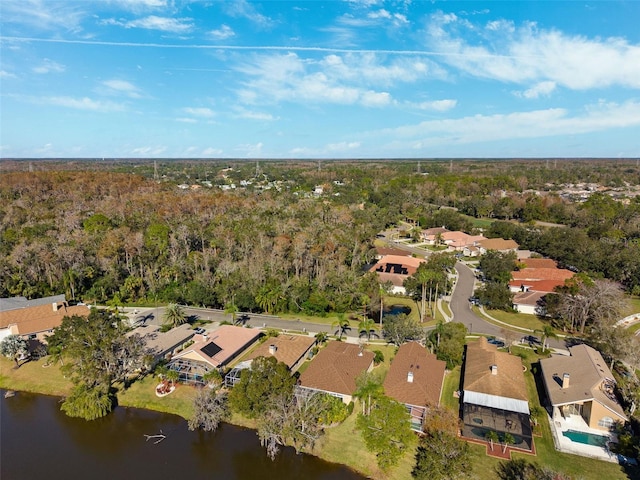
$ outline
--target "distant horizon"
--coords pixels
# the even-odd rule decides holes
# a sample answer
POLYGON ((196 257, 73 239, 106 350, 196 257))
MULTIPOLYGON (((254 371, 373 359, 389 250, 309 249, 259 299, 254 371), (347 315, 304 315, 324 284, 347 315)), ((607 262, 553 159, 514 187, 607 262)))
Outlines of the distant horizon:
POLYGON ((560 1, 416 1, 364 0, 176 2, 169 0, 133 0, 71 2, 67 0, 1 0, 0 5, 0 77, 2 97, 0 104, 0 157, 5 158, 133 158, 293 159, 548 158, 638 158, 640 151, 640 2, 591 0, 587 3, 560 1))

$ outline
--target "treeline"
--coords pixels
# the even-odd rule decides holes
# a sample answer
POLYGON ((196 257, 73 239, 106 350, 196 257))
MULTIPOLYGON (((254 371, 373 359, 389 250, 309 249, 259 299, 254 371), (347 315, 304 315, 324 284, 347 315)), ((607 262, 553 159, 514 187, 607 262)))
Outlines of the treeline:
MULTIPOLYGON (((251 311, 323 313, 331 311, 344 312, 379 305, 380 290, 374 275, 363 275, 364 267, 373 260, 375 234, 405 218, 418 220, 423 227, 440 226, 468 231, 474 229, 470 218, 458 212, 508 221, 494 223, 485 235, 513 238, 522 246, 559 260, 563 265, 622 282, 627 290, 638 293, 640 282, 640 202, 637 197, 626 205, 598 193, 582 204, 571 203, 555 194, 558 183, 597 182, 610 187, 640 183, 640 170, 634 162, 574 161, 470 161, 278 162, 158 162, 156 173, 153 161, 130 161, 105 165, 96 163, 31 162, 32 172, 13 171, 0 175, 0 296, 22 295, 31 298, 64 292, 70 300, 124 303, 185 303, 251 311), (201 185, 206 180, 218 185, 250 181, 246 187, 225 191, 215 188, 179 190, 177 183, 201 185), (562 221, 566 228, 539 228, 524 220, 562 221), (324 186, 321 197, 310 194, 315 184, 324 186), (527 191, 532 187, 545 189, 541 196, 527 191)), ((14 171, 28 163, 14 162, 14 171)))

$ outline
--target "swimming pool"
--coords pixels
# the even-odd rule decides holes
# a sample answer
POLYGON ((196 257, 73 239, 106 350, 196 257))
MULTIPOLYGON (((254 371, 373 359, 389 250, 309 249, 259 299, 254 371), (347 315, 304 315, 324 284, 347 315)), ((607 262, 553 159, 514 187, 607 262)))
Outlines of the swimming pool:
POLYGON ((578 443, 597 446, 604 447, 609 440, 608 436, 582 432, 573 430, 570 430, 563 432, 563 435, 568 438, 572 441, 578 443))

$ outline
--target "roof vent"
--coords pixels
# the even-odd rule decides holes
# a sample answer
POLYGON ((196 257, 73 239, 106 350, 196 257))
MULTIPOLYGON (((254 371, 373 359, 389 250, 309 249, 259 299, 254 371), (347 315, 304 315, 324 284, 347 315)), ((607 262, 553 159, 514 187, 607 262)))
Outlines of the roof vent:
POLYGON ((498 366, 494 364, 495 365, 491 365, 491 374, 493 375, 497 375, 498 371, 498 366))
POLYGON ((565 389, 569 387, 570 385, 570 374, 568 373, 564 373, 562 379, 562 389, 565 389))
POLYGON ((272 344, 270 345, 269 346, 269 354, 274 356, 277 350, 277 346, 273 344, 272 344))
POLYGON ((413 372, 409 371, 407 375, 407 382, 409 383, 413 383, 414 377, 414 376, 413 372))

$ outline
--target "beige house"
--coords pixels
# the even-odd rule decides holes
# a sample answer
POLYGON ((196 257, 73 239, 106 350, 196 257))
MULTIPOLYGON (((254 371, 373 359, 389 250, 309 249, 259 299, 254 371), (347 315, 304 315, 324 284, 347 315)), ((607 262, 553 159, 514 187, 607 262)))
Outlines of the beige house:
POLYGON ((15 308, 8 310, 0 311, 0 340, 10 335, 18 335, 27 340, 36 340, 39 342, 46 343, 46 337, 52 333, 54 329, 60 326, 64 317, 76 315, 87 317, 90 312, 90 308, 84 305, 69 306, 66 301, 56 301, 42 305, 29 306, 21 308, 15 308))
POLYGON ((315 337, 299 335, 287 335, 281 334, 276 337, 271 337, 251 351, 241 360, 252 360, 261 356, 266 357, 273 356, 280 362, 284 363, 294 373, 305 360, 310 350, 316 343, 315 337))
POLYGON ((557 355, 540 361, 545 388, 549 399, 553 420, 571 422, 572 428, 579 429, 582 422, 576 420, 582 419, 587 427, 600 430, 608 431, 617 423, 624 423, 628 420, 614 393, 615 381, 609 368, 599 352, 587 345, 581 344, 569 348, 570 356, 557 355))
POLYGON ((364 350, 358 345, 335 341, 330 341, 311 362, 309 366, 300 377, 298 389, 302 391, 320 391, 341 398, 345 404, 350 403, 357 388, 356 383, 358 376, 373 369, 373 352, 364 350))
POLYGON ((480 337, 478 341, 467 344, 464 368, 462 403, 463 403, 463 433, 465 437, 483 440, 488 432, 492 431, 502 435, 506 433, 511 434, 515 441, 513 446, 530 451, 533 444, 528 401, 528 393, 521 358, 505 352, 498 351, 496 346, 488 343, 486 337, 480 337))
POLYGON ((446 362, 437 359, 435 355, 428 352, 423 346, 416 342, 409 342, 400 346, 397 353, 392 362, 383 384, 385 395, 405 405, 411 417, 411 426, 413 430, 421 432, 424 421, 429 408, 439 406, 446 366, 446 362))
POLYGON ((204 384, 203 376, 210 371, 227 366, 231 361, 239 356, 262 336, 262 332, 257 329, 246 328, 228 325, 224 325, 207 334, 194 336, 194 343, 173 357, 168 366, 172 370, 178 371, 180 380, 186 383, 204 384))
POLYGON ((512 252, 517 250, 519 246, 514 240, 507 240, 500 238, 492 238, 479 241, 478 245, 484 252, 492 250, 504 253, 512 252))

